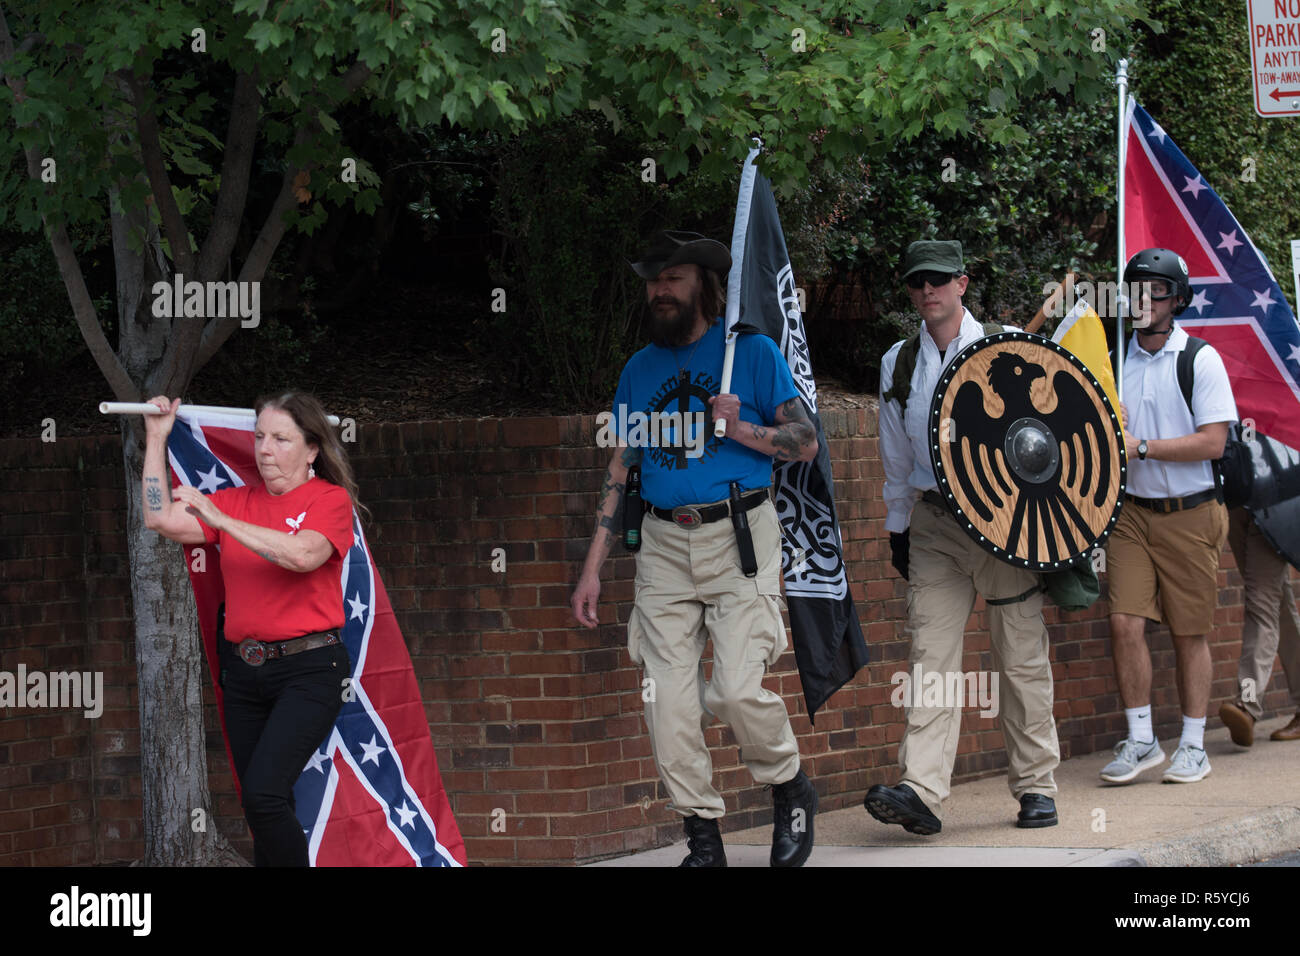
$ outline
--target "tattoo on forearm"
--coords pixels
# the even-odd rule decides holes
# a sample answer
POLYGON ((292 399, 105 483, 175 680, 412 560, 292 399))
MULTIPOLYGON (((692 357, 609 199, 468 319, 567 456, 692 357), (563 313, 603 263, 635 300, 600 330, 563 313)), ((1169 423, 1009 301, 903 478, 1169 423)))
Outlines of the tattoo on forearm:
POLYGON ((775 457, 779 460, 786 461, 799 459, 803 449, 816 440, 816 431, 809 420, 801 400, 797 397, 788 400, 781 405, 777 414, 777 420, 783 422, 772 436, 772 442, 776 450, 775 457))
POLYGON ((146 476, 145 480, 147 485, 145 491, 148 504, 149 510, 155 512, 162 510, 162 491, 159 485, 159 479, 155 477, 146 476))
POLYGON ((595 532, 597 536, 602 528, 609 532, 610 536, 616 536, 621 533, 625 483, 613 481, 607 469, 598 504, 597 513, 597 523, 595 532), (612 516, 605 514, 606 503, 611 493, 617 496, 612 516))
POLYGON ((621 458, 621 462, 625 468, 629 468, 642 462, 643 451, 641 447, 633 447, 629 446, 622 451, 621 458))
POLYGON ((624 484, 613 481, 611 473, 607 468, 602 485, 597 506, 597 513, 603 512, 607 500, 611 491, 617 491, 620 495, 624 487, 624 484))
POLYGON ((801 444, 793 430, 794 426, 786 425, 777 430, 772 440, 777 452, 775 457, 784 461, 793 460, 799 457, 801 444))
POLYGON ((260 557, 272 563, 276 563, 275 559, 270 552, 264 551, 256 551, 255 553, 260 557))
POLYGON ((751 424, 751 433, 752 437, 758 440, 764 439, 768 431, 766 427, 751 424))

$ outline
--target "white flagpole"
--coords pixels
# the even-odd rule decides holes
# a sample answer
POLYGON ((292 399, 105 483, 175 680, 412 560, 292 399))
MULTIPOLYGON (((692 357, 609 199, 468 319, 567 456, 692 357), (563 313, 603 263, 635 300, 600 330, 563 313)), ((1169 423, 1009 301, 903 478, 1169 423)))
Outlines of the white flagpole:
MULTIPOLYGON (((745 247, 753 188, 756 172, 754 161, 761 148, 761 142, 755 138, 757 145, 751 148, 742 170, 731 247, 732 265, 728 277, 725 324, 726 344, 720 394, 725 394, 730 391, 737 334, 734 330, 739 314, 739 301, 744 262, 745 247)), ((715 435, 719 437, 725 436, 726 420, 717 420, 715 424, 715 435)))
MULTIPOLYGON (((114 414, 127 415, 134 414, 151 415, 164 414, 158 407, 150 403, 106 402, 99 403, 100 414, 114 414)), ((197 414, 247 418, 255 417, 255 410, 247 408, 241 408, 182 404, 178 408, 178 413, 197 414)), ((331 425, 337 426, 341 423, 338 416, 328 415, 327 419, 331 425)))
POLYGON ((1118 89, 1119 118, 1118 127, 1117 245, 1116 342, 1116 384, 1118 397, 1123 401, 1123 366, 1125 346, 1124 335, 1124 320, 1127 309, 1127 298, 1124 294, 1123 277, 1126 264, 1125 231, 1125 206, 1126 148, 1128 127, 1127 104, 1127 59, 1121 59, 1118 64, 1116 81, 1118 89))

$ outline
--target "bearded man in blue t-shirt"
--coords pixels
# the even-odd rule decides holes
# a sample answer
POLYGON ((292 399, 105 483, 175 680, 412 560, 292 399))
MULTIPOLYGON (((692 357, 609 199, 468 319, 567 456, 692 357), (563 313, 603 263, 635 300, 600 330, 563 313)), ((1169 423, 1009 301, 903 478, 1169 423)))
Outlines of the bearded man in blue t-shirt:
POLYGON ((811 461, 819 444, 785 360, 772 339, 755 333, 737 337, 730 393, 720 394, 725 346, 721 315, 731 258, 726 246, 694 233, 663 232, 633 268, 645 281, 652 343, 633 355, 623 370, 605 433, 615 447, 601 490, 595 531, 572 602, 574 617, 586 627, 596 627, 600 569, 622 527, 628 469, 639 466, 645 510, 635 584, 635 605, 628 623, 628 653, 645 670, 645 715, 657 768, 670 797, 670 808, 683 815, 690 852, 682 866, 726 866, 718 822, 725 804, 712 783, 712 766, 703 731, 715 716, 730 725, 755 782, 772 786, 774 805, 773 866, 802 866, 812 849, 817 792, 800 767, 798 749, 783 699, 762 687, 762 676, 788 646, 781 614, 781 529, 770 495, 773 459, 811 461), (734 482, 750 529, 757 572, 745 575, 729 497, 734 482), (700 662, 706 640, 713 641, 713 670, 706 684, 700 662), (725 438, 714 436, 714 420, 726 420, 725 438))

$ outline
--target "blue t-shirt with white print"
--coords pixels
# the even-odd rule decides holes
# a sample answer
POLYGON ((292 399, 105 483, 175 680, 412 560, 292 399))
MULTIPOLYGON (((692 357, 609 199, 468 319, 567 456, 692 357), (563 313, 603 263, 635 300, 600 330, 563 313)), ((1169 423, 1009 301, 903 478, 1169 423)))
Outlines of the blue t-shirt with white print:
MULTIPOLYGON (((729 482, 737 481, 742 492, 771 486, 772 458, 729 438, 716 438, 708 399, 720 393, 725 341, 722 322, 716 322, 698 342, 672 349, 649 344, 636 353, 623 369, 614 401, 609 429, 628 444, 642 448, 642 495, 647 502, 663 508, 715 502, 729 497, 729 482)), ((780 404, 798 395, 789 367, 776 344, 766 334, 746 333, 737 338, 730 392, 740 397, 742 420, 771 427, 780 404)))

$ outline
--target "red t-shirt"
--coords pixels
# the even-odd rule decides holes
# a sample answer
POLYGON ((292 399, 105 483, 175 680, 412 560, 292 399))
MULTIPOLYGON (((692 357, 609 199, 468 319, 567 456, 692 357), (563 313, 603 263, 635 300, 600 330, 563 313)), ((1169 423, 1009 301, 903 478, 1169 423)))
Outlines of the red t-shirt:
POLYGON ((226 592, 225 637, 235 643, 251 638, 266 641, 275 641, 343 627, 345 619, 341 582, 342 561, 353 544, 352 505, 346 490, 316 477, 280 496, 272 495, 261 485, 221 489, 209 495, 214 505, 231 518, 292 535, 310 529, 325 535, 335 550, 317 570, 304 573, 282 568, 257 555, 226 532, 218 531, 199 520, 207 542, 221 545, 220 565, 226 592))

